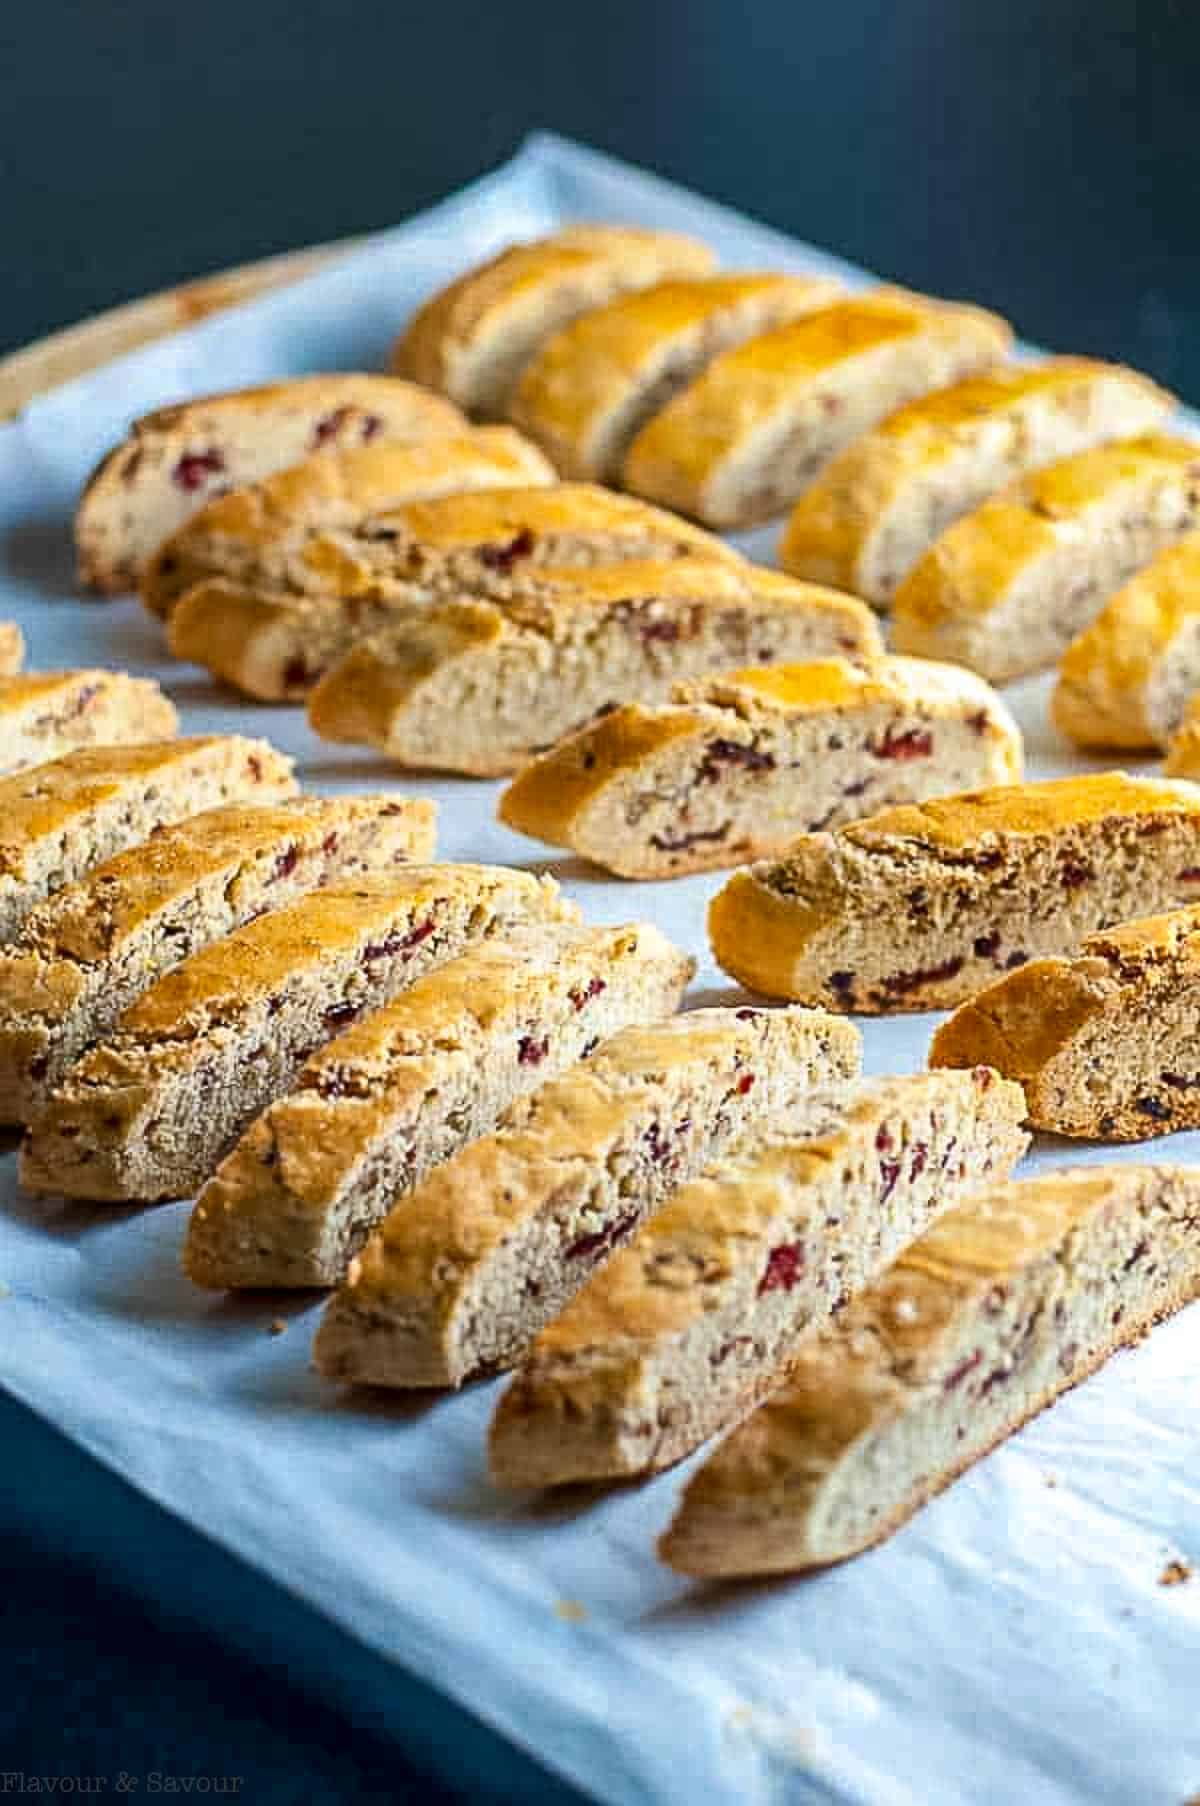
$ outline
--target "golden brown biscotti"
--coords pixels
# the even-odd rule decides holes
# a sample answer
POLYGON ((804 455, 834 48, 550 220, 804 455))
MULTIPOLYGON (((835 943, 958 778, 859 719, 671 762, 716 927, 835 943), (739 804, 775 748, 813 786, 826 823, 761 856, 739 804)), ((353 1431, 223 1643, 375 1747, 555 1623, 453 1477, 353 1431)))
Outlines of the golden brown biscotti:
POLYGON ((397 1387, 457 1385, 477 1371, 513 1365, 604 1259, 670 1196, 751 1127, 793 1108, 810 1090, 855 1077, 860 1041, 852 1026, 820 1012, 728 1010, 693 1011, 663 1023, 621 1031, 578 1066, 511 1107, 496 1130, 432 1171, 388 1216, 354 1261, 322 1320, 314 1350, 318 1368, 331 1378, 397 1387))
POLYGON ((472 267, 420 307, 392 351, 395 370, 448 395, 470 412, 491 417, 502 415, 521 369, 545 339, 585 311, 605 305, 616 296, 674 276, 701 275, 716 262, 710 248, 684 235, 617 225, 581 223, 537 240, 510 245, 486 263, 472 267))
POLYGON ((783 512, 811 482, 828 459, 907 400, 1001 361, 1013 338, 1007 323, 980 309, 882 287, 761 334, 718 357, 639 432, 625 460, 621 477, 628 488, 718 528, 745 527, 783 512))
POLYGON ((25 656, 25 641, 20 626, 14 622, 0 620, 0 676, 9 677, 21 671, 25 656))
POLYGON ((1164 551, 1112 596, 1092 623, 1070 643, 1062 659, 1052 701, 1053 721, 1070 740, 1084 748, 1151 752, 1165 748, 1184 718, 1189 700, 1200 687, 1200 536, 1197 532, 1164 551))
POLYGON ((1200 1125, 1200 906, 1127 923, 1087 938, 1074 958, 1036 961, 1004 977, 965 1004, 935 1034, 929 1057, 931 1066, 959 1067, 994 1056, 997 1068, 1024 1085, 1029 1101, 1029 1121, 1039 1129, 1074 1137, 1134 1141, 1200 1125))
POLYGON ((871 613, 858 601, 746 563, 724 565, 678 560, 550 572, 507 600, 452 603, 410 609, 389 631, 356 644, 319 683, 308 701, 313 728, 325 739, 374 746, 404 765, 486 775, 507 773, 603 709, 630 699, 666 698, 675 680, 750 659, 758 663, 792 662, 840 650, 869 657, 881 649, 871 613))
POLYGON ((209 736, 113 746, 86 747, 34 768, 0 779, 0 943, 10 941, 35 904, 122 850, 147 838, 156 828, 218 805, 236 802, 274 802, 295 792, 291 761, 263 741, 234 736, 209 736))
POLYGON ((33 1120, 22 1147, 19 1176, 25 1189, 99 1201, 188 1196, 209 1177, 246 1124, 273 1099, 292 1087, 308 1054, 342 1029, 478 939, 505 932, 532 917, 577 919, 551 880, 497 867, 448 865, 402 868, 390 879, 331 885, 250 921, 167 972, 120 1017, 110 1039, 83 1056, 33 1120))
POLYGON ((838 659, 739 670, 674 686, 668 703, 625 705, 601 716, 524 767, 500 798, 499 817, 516 830, 570 849, 623 877, 659 879, 781 853, 798 835, 835 826, 880 808, 1021 777, 1022 745, 1018 728, 997 695, 980 679, 958 667, 882 656, 864 665, 838 659))
POLYGON ((1120 921, 1179 905, 1200 894, 1200 787, 1186 783, 1138 778, 1115 772, 1003 787, 886 810, 834 832, 804 837, 781 859, 744 868, 729 880, 710 906, 709 931, 717 961, 732 977, 765 994, 871 1014, 952 1007, 972 996, 1000 973, 1045 955, 1073 953, 1087 935, 1120 921))
POLYGON ((1165 768, 1169 776, 1192 779, 1200 779, 1200 692, 1191 701, 1180 725, 1169 741, 1165 768))
POLYGON ((166 618, 185 591, 209 577, 224 577, 249 585, 287 583, 292 572, 304 583, 306 547, 314 536, 325 531, 356 528, 373 515, 410 502, 492 487, 535 486, 554 482, 554 472, 540 451, 511 428, 486 426, 414 443, 373 442, 344 451, 326 451, 209 502, 161 545, 143 568, 139 591, 148 610, 166 618))
POLYGON ((841 286, 830 278, 738 272, 661 282, 586 313, 546 341, 521 375, 508 410, 513 422, 539 443, 564 477, 610 481, 617 479, 627 449, 640 428, 718 354, 761 332, 835 301, 841 286))
POLYGON ((155 682, 101 669, 79 669, 67 671, 35 672, 0 678, 0 772, 9 773, 61 757, 73 749, 91 745, 110 745, 171 738, 178 729, 177 712, 155 682))
POLYGON ((1037 470, 948 528, 909 572, 894 595, 893 639, 898 651, 962 662, 997 683, 1052 665, 1114 592, 1160 551, 1200 525, 1200 443, 1150 434, 1086 451, 1037 470))
POLYGON ((627 1245, 619 1249, 539 1338, 492 1418, 490 1472, 503 1486, 540 1487, 644 1473, 669 1466, 747 1411, 780 1381, 803 1333, 823 1322, 874 1277, 939 1213, 985 1182, 1006 1176, 1026 1146, 1021 1090, 982 1066, 972 1072, 863 1081, 847 1091, 803 1099, 795 1124, 785 1115, 755 1129, 676 1194, 627 1245))
POLYGON ((1004 486, 1041 465, 1110 440, 1149 431, 1161 423, 1175 406, 1175 398, 1132 370, 1087 359, 1059 357, 1034 366, 1008 366, 974 376, 908 403, 835 457, 795 506, 780 546, 783 569, 860 594, 880 607, 887 607, 901 578, 945 528, 1004 486))
POLYGON ((691 1478, 674 1521, 658 1547, 663 1560, 686 1575, 728 1577, 808 1570, 846 1559, 886 1539, 966 1469, 1065 1391, 1200 1291, 1200 1173, 1184 1167, 1127 1165, 1056 1170, 989 1188, 938 1219, 836 1322, 807 1340, 786 1384, 727 1439, 691 1478))
POLYGON ((318 450, 367 442, 376 438, 416 440, 462 429, 464 417, 448 400, 395 377, 340 373, 305 377, 222 394, 199 397, 162 408, 134 421, 127 435, 99 464, 85 487, 76 516, 75 533, 81 582, 110 594, 135 587, 144 561, 188 516, 219 492, 253 482, 318 450))
POLYGON ((438 1163, 492 1127, 510 1104, 590 1052, 596 1044, 629 1023, 667 1015, 677 1008, 695 965, 648 923, 609 929, 543 922, 472 949, 444 965, 309 1059, 293 1092, 275 1102, 251 1125, 201 1194, 191 1219, 183 1260, 194 1283, 215 1288, 335 1285, 375 1224, 438 1163))
POLYGON ((263 911, 281 907, 323 884, 391 870, 400 862, 429 860, 434 852, 435 806, 423 800, 383 795, 332 799, 301 796, 272 805, 236 804, 207 811, 163 828, 59 891, 27 916, 16 941, 0 952, 0 1122, 25 1122, 40 1108, 74 1059, 112 1028, 123 1011, 165 971, 263 911))

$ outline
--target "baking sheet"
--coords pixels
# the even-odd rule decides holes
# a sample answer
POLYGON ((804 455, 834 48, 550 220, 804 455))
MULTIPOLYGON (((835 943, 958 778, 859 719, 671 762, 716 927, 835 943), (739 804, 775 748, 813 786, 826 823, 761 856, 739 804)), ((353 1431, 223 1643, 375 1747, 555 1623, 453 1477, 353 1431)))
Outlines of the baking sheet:
MULTIPOLYGON (((152 1497, 272 1576, 379 1652, 419 1674, 597 1798, 627 1803, 869 1801, 874 1806, 1121 1801, 1178 1805, 1200 1790, 1200 1582, 1163 1589, 1157 1579, 1172 1556, 1200 1557, 1196 1411, 1200 1308, 1175 1319, 992 1456, 882 1550, 806 1582, 700 1589, 669 1574, 652 1557, 685 1469, 592 1501, 531 1506, 492 1494, 484 1468, 484 1432, 500 1381, 430 1402, 350 1400, 311 1373, 307 1355, 319 1308, 309 1299, 217 1300, 185 1283, 177 1259, 187 1206, 97 1211, 21 1198, 10 1153, 0 1163, 0 1384, 152 1497)), ((317 790, 389 785, 438 797, 445 857, 503 861, 553 871, 597 922, 648 916, 702 958, 692 1001, 725 1001, 735 994, 705 956, 702 912, 719 876, 641 887, 604 881, 570 858, 552 859, 493 821, 495 785, 400 780, 375 760, 313 741, 299 712, 236 704, 195 671, 164 662, 159 627, 134 603, 81 603, 73 588, 67 518, 85 471, 136 412, 189 393, 326 367, 376 367, 411 306, 456 270, 509 241, 585 215, 680 227, 710 238, 728 262, 863 274, 652 177, 542 134, 506 167, 333 269, 134 354, 43 399, 0 433, 0 613, 22 620, 36 665, 104 661, 162 678, 190 729, 269 733, 317 790)), ((922 1065, 933 1018, 865 1024, 868 1071, 906 1071, 922 1065)), ((1044 680, 1011 690, 1037 776, 1077 768, 1046 725, 1044 680)), ((1186 1134, 1128 1151, 1041 1145, 1033 1159, 1200 1159, 1200 1136, 1186 1134)))

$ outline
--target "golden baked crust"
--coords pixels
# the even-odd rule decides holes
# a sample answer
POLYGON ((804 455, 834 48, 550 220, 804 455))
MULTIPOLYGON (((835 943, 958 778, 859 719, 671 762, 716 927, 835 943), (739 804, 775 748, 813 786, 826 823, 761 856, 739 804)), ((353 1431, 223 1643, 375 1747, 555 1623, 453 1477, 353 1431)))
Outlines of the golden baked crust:
POLYGON ((15 674, 21 670, 25 655, 25 643, 23 635, 18 623, 0 620, 0 676, 8 677, 15 674))
POLYGON ((1006 1435, 1200 1289, 1200 1261, 1195 1226, 1200 1206, 1200 1176, 1188 1168, 1123 1165, 1059 1170, 994 1187, 941 1217, 829 1327, 807 1340, 784 1386, 729 1437, 692 1477, 658 1553, 678 1571, 703 1577, 801 1571, 847 1558, 883 1540, 1006 1435))
POLYGON ((175 709, 155 682, 101 669, 24 673, 0 678, 0 772, 11 772, 57 758, 77 747, 166 739, 176 733, 179 721, 175 709))
POLYGON ((683 235, 615 225, 581 223, 537 240, 510 245, 487 262, 472 267, 428 300, 417 312, 393 349, 392 365, 398 372, 451 396, 470 412, 501 414, 520 369, 546 337, 585 310, 603 305, 618 295, 672 276, 701 275, 716 261, 707 246, 683 235))

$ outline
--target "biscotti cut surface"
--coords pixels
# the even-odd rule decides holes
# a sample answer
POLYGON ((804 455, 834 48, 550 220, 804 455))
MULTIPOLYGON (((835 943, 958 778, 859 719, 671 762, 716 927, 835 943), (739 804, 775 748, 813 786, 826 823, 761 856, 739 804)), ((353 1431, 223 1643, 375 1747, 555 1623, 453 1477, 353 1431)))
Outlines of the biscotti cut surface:
POLYGON ((1006 976, 963 1005, 934 1036, 930 1065, 959 1067, 994 1056, 997 1068, 1024 1085, 1029 1101, 1029 1121, 1037 1128, 1069 1136, 1134 1141, 1200 1125, 1200 907, 1124 924, 1086 938, 1075 958, 1036 961, 1006 976))
POLYGON ((716 527, 745 527, 783 512, 805 489, 828 459, 904 402, 1001 361, 1011 344, 1011 329, 994 314, 883 287, 763 333, 719 357, 640 431, 621 472, 628 488, 716 527))
POLYGON ((301 797, 271 805, 233 805, 208 811, 164 828, 54 894, 27 916, 17 940, 0 954, 0 1122, 27 1122, 78 1055, 113 1027, 121 1013, 165 971, 261 912, 281 907, 323 884, 391 870, 399 863, 433 857, 436 809, 428 801, 382 796, 332 799, 301 797))
POLYGON ((1060 1170, 990 1188, 938 1219, 835 1323, 807 1340, 786 1384, 725 1441, 691 1479, 674 1522, 658 1547, 664 1560, 686 1574, 717 1577, 804 1570, 843 1560, 887 1538, 928 1501, 1007 1435, 1200 1290, 1200 1175, 1193 1168, 1128 1165, 1060 1170))
POLYGON ((169 615, 177 599, 195 584, 213 575, 266 586, 288 583, 292 572, 306 573, 304 555, 310 539, 321 531, 355 527, 375 513, 412 501, 489 487, 533 486, 554 481, 554 472, 538 449, 510 428, 488 426, 415 443, 374 442, 344 451, 324 452, 207 503, 159 548, 143 570, 140 588, 144 604, 158 615, 169 615))
POLYGON ((631 1022, 667 1015, 677 1007, 694 965, 649 925, 595 929, 545 922, 472 949, 436 970, 309 1059, 292 1094, 278 1100, 250 1127, 201 1194, 190 1223, 184 1263, 194 1282, 211 1287, 336 1285, 371 1228, 438 1163, 492 1127, 506 1106, 590 1052, 598 1042, 631 1022))
POLYGON ((1117 772, 986 790, 883 811, 832 833, 803 837, 781 860, 754 865, 734 874, 710 906, 709 929, 715 956, 725 971, 765 994, 871 1013, 954 1007, 1006 971, 1042 955, 1073 953, 1087 935, 1117 922, 1186 903, 1200 888, 1200 789, 1188 783, 1134 778, 1117 772))
POLYGON ((326 374, 194 399, 160 409, 135 421, 125 439, 111 450, 89 479, 76 514, 75 533, 81 581, 109 593, 135 588, 143 563, 184 520, 219 491, 248 484, 320 450, 363 443, 379 438, 415 440, 463 429, 463 416, 448 400, 394 377, 353 374, 326 374))
POLYGON ((316 688, 308 704, 312 725, 323 738, 374 745, 402 764, 486 775, 507 773, 593 715, 630 698, 652 700, 668 695, 676 679, 750 659, 762 663, 803 659, 841 649, 870 657, 880 646, 870 611, 851 597, 805 585, 761 567, 676 560, 550 572, 506 601, 461 602, 411 610, 390 631, 356 645, 316 688))
POLYGON ((351 1264, 347 1281, 326 1310, 315 1345, 316 1364, 331 1378, 401 1387, 456 1385, 478 1370, 513 1365, 601 1262, 671 1195, 755 1123, 771 1121, 813 1088, 856 1076, 859 1040, 852 1026, 818 1012, 700 1010, 657 1025, 623 1030, 578 1066, 511 1107, 494 1131, 435 1170, 393 1211, 351 1264))
POLYGON ((670 703, 626 705, 602 716, 525 767, 500 799, 499 817, 517 830, 575 851, 623 877, 658 878, 726 866, 780 852, 800 834, 835 826, 881 807, 1016 778, 1021 774, 1021 735, 998 697, 974 674, 925 661, 880 658, 865 666, 838 659, 739 671, 674 686, 670 703))
POLYGON ((209 1177, 249 1119, 293 1085, 309 1052, 475 941, 535 916, 574 919, 576 914, 551 881, 496 867, 448 865, 402 868, 389 880, 330 885, 268 915, 260 916, 195 954, 162 977, 122 1015, 111 1037, 77 1062, 30 1127, 21 1153, 20 1181, 29 1190, 97 1200, 144 1199, 188 1195, 209 1177))
POLYGON ((524 371, 511 400, 510 419, 540 444, 563 476, 615 481, 631 441, 641 427, 718 354, 764 330, 835 301, 841 285, 828 278, 737 272, 663 282, 586 313, 546 341, 524 371))
POLYGON ((156 828, 218 805, 239 801, 272 802, 295 792, 290 761, 265 742, 236 736, 210 736, 80 749, 44 765, 0 779, 0 941, 10 940, 35 904, 125 848, 147 838, 156 828))
POLYGON ((557 1320, 544 1329, 494 1415, 490 1443, 491 1473, 502 1484, 527 1488, 617 1477, 666 1467, 745 1412, 779 1382, 803 1332, 824 1321, 875 1276, 940 1212, 989 1179, 1005 1177, 1026 1146, 1021 1090, 982 1067, 972 1072, 865 1081, 847 1091, 802 1099, 795 1122, 783 1115, 755 1129, 680 1191, 594 1275, 557 1320))
POLYGON ((25 643, 23 634, 18 624, 10 621, 0 621, 0 676, 12 676, 21 670, 25 656, 25 643))
POLYGON ((1170 414, 1175 399, 1145 378, 1121 367, 1078 358, 1057 358, 1035 366, 1007 367, 986 372, 912 401, 841 452, 800 499, 791 516, 779 551, 782 566, 800 576, 846 588, 886 608, 901 578, 943 530, 994 492, 1037 467, 1107 441, 1151 430, 1170 414))
POLYGON ((432 297, 416 314, 393 350, 393 368, 452 397, 469 411, 486 416, 502 415, 521 369, 545 339, 585 311, 602 306, 617 296, 674 276, 701 275, 716 261, 708 247, 684 235, 615 225, 579 224, 535 241, 513 244, 482 265, 473 267, 432 297))
POLYGON ((58 758, 77 747, 168 739, 178 730, 177 712, 155 682, 101 669, 82 669, 0 677, 0 772, 12 772, 58 758))
POLYGON ((1093 622, 1071 642, 1062 659, 1052 703, 1054 724, 1080 747, 1150 752, 1163 749, 1182 722, 1191 696, 1200 688, 1200 534, 1192 534, 1158 556, 1110 599, 1093 622))
POLYGON ((1108 597, 1162 550, 1200 524, 1200 444, 1149 433, 1081 453, 1032 473, 945 530, 904 579, 895 593, 894 644, 901 652, 956 660, 1000 683, 1053 664, 1099 611, 1108 597))

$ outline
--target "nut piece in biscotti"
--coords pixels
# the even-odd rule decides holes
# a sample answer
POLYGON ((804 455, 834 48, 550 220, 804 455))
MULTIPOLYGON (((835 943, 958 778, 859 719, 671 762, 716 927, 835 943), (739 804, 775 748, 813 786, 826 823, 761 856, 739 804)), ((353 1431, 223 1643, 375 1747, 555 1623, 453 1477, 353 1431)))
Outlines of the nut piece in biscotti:
POLYGON ((25 1189, 99 1201, 147 1200, 191 1194, 210 1176, 241 1130, 265 1106, 293 1085, 307 1056, 317 1047, 469 944, 533 918, 576 919, 575 906, 565 903, 552 881, 497 867, 446 865, 401 869, 390 879, 331 885, 243 925, 166 973, 121 1016, 110 1038, 82 1057, 31 1124, 21 1152, 20 1177, 25 1189))
POLYGON ((23 634, 18 624, 10 621, 0 621, 0 676, 8 677, 14 675, 21 670, 24 662, 26 648, 23 634))
POLYGON ((852 1026, 822 1012, 712 1009, 617 1033, 584 1062, 512 1106, 494 1131, 434 1170, 396 1206, 351 1264, 346 1281, 326 1311, 314 1346, 317 1365, 329 1378, 403 1388, 456 1385, 478 1372, 519 1363, 535 1337, 616 1247, 685 1183, 753 1126, 795 1109, 808 1091, 857 1076, 860 1042, 852 1026))
POLYGON ((1052 665, 1101 609, 1107 598, 1158 553, 1200 524, 1200 444, 1152 433, 1087 451, 1034 472, 947 528, 899 585, 894 598, 894 644, 899 651, 961 662, 997 683, 1052 665))
POLYGON ((272 802, 295 793, 291 762, 266 742, 235 736, 210 736, 79 749, 51 762, 0 779, 0 942, 10 941, 35 905, 115 854, 147 838, 158 827, 228 802, 272 802))
POLYGON ((554 482, 554 472, 540 451, 510 428, 487 426, 415 443, 374 442, 342 451, 324 452, 207 503, 159 547, 142 571, 140 590, 146 608, 167 617, 186 590, 214 575, 249 584, 289 584, 293 572, 301 588, 307 576, 304 553, 313 537, 325 531, 355 528, 374 514, 414 501, 492 487, 534 486, 554 482))
POLYGON ((434 850, 436 809, 427 801, 382 795, 340 798, 299 797, 271 805, 234 804, 167 826, 56 893, 27 916, 16 942, 0 952, 0 1122, 29 1121, 80 1053, 110 1031, 123 1011, 165 971, 256 915, 285 905, 323 884, 391 870, 400 862, 430 860, 434 850))
POLYGON ((0 772, 11 772, 53 760, 79 747, 167 739, 179 728, 176 711, 155 682, 101 669, 82 670, 35 672, 0 678, 0 772))
POLYGON ((369 1232, 433 1167, 491 1128, 508 1105, 592 1051, 597 1043, 633 1021, 655 1019, 677 1008, 694 964, 648 923, 608 929, 541 923, 467 951, 416 984, 309 1059, 293 1092, 275 1102, 251 1125, 201 1194, 191 1220, 183 1261, 192 1281, 209 1287, 326 1286, 338 1283, 369 1232))
POLYGON ((989 1179, 1005 1177, 1026 1147, 1021 1090, 982 1066, 974 1072, 869 1080, 839 1094, 818 1093, 800 1100, 798 1111, 757 1127, 680 1190, 630 1242, 618 1250, 538 1339, 492 1420, 490 1471, 504 1486, 538 1487, 612 1478, 666 1468, 747 1411, 778 1383, 802 1333, 823 1322, 875 1277, 937 1214, 989 1179))
POLYGON ((982 680, 958 667, 886 657, 861 666, 842 659, 737 671, 674 686, 669 703, 625 705, 602 716, 527 765, 500 798, 499 817, 516 830, 571 849, 623 877, 658 878, 723 867, 781 852, 800 834, 826 829, 886 806, 1021 777, 1021 735, 1000 699, 982 680))
POLYGON ((1190 698, 1200 687, 1200 534, 1193 534, 1161 553, 1110 599, 1093 622, 1069 644, 1061 663, 1052 702, 1054 724, 1074 743, 1088 749, 1117 748, 1148 753, 1165 748, 1184 718, 1190 698))
POLYGON ((825 306, 839 297, 840 284, 830 278, 738 272, 666 281, 589 312, 546 341, 524 371, 511 400, 510 418, 542 446, 563 477, 616 480, 630 443, 643 425, 719 354, 765 330, 825 306))
POLYGON ((996 1444, 1105 1362, 1109 1354, 1200 1294, 1200 1172, 1185 1167, 1127 1165, 1053 1170, 986 1189, 942 1216, 830 1325, 806 1340, 783 1387, 742 1424, 693 1475, 658 1552, 672 1568, 698 1577, 745 1576, 819 1568, 854 1555, 884 1540, 996 1444))
POLYGON ((616 225, 579 224, 538 240, 513 244, 484 264, 473 267, 435 295, 417 312, 393 350, 392 365, 398 372, 445 393, 474 414, 502 416, 519 373, 545 339, 588 310, 603 306, 617 296, 675 276, 701 275, 713 267, 716 258, 706 245, 684 235, 616 225))
POLYGON ((107 594, 135 588, 145 560, 192 513, 219 492, 251 483, 316 451, 365 443, 377 438, 413 440, 462 430, 464 417, 448 400, 394 377, 353 374, 325 374, 190 400, 162 408, 133 422, 127 437, 109 452, 87 482, 76 514, 75 533, 81 581, 107 594))
POLYGON ((1003 486, 1043 464, 1111 440, 1152 430, 1173 410, 1174 398, 1144 377, 1122 367, 1078 358, 1057 358, 1035 366, 1009 366, 973 376, 907 404, 836 456, 799 500, 791 516, 779 551, 782 566, 800 576, 842 587, 886 608, 901 578, 945 528, 1003 486))
POLYGON ((935 1035, 929 1057, 931 1066, 959 1067, 992 1058, 998 1069, 1022 1083, 1029 1099, 1029 1120, 1035 1127, 1063 1135, 1125 1141, 1141 1140, 1200 1124, 1200 906, 1128 923, 1088 937, 1072 959, 1038 960, 996 982, 960 1008, 935 1035))
POLYGON ((628 700, 665 699, 676 680, 751 659, 757 664, 802 660, 840 650, 871 657, 881 648, 871 613, 855 599, 789 579, 763 567, 677 561, 551 572, 505 601, 483 600, 414 608, 389 631, 356 645, 313 691, 308 708, 314 729, 326 739, 373 745, 404 765, 487 775, 507 773, 602 710, 628 700))
POLYGON ((879 288, 761 334, 718 357, 639 432, 625 460, 621 477, 628 488, 719 528, 745 527, 779 514, 799 496, 833 455, 906 401, 1001 361, 1013 336, 1006 322, 977 308, 945 302, 893 288, 879 288))
POLYGON ((1003 973, 1041 956, 1073 953, 1087 935, 1118 922, 1181 905, 1200 894, 1200 787, 1115 772, 992 789, 886 810, 836 831, 802 838, 783 857, 738 871, 712 901, 708 925, 715 956, 724 970, 760 993, 854 1011, 885 1013, 955 1007, 1003 973))

